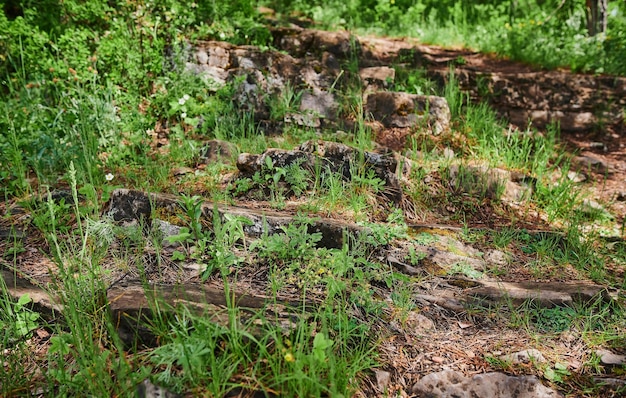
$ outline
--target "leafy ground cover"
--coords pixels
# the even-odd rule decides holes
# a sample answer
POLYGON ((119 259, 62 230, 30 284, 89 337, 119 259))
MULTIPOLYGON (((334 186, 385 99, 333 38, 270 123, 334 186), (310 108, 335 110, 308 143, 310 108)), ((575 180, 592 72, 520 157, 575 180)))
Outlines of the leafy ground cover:
MULTIPOLYGON (((414 164, 402 186, 405 200, 394 204, 385 193, 385 182, 367 166, 366 153, 376 148, 369 116, 364 112, 357 54, 344 61, 336 87, 343 116, 352 123, 341 133, 334 127, 315 129, 284 121, 297 111, 303 94, 296 86, 268 96, 264 120, 233 100, 245 78, 220 86, 185 69, 187 49, 196 39, 215 39, 256 46, 269 53, 274 40, 269 25, 252 2, 200 3, 133 1, 124 3, 51 1, 36 7, 6 2, 0 17, 3 109, 0 115, 0 188, 4 197, 1 242, 4 283, 0 319, 3 354, 0 390, 6 396, 133 396, 144 379, 190 396, 259 393, 268 396, 311 396, 400 395, 410 390, 410 375, 433 370, 448 360, 462 362, 472 371, 501 370, 537 374, 567 394, 595 396, 623 393, 623 386, 607 390, 596 377, 623 377, 624 365, 606 366, 593 348, 625 349, 623 297, 625 259, 624 216, 585 205, 586 187, 567 177, 571 162, 555 125, 542 132, 505 129, 489 106, 469 103, 452 77, 444 88, 425 78, 423 71, 399 69, 395 89, 445 96, 452 115, 450 130, 436 136, 417 128, 403 156, 414 164), (436 284, 470 283, 486 275, 507 280, 594 280, 618 298, 553 308, 509 301, 491 308, 478 302, 454 313, 452 304, 423 301, 436 284), (220 287, 224 301, 219 309, 199 313, 188 306, 171 307, 158 300, 150 302, 152 316, 141 324, 155 340, 149 342, 119 334, 106 294, 122 276, 135 275, 148 292, 152 282, 180 282, 181 274, 195 283, 220 287), (291 149, 320 138, 349 145, 357 155, 344 174, 319 168, 305 169, 304 162, 281 165, 267 156, 259 169, 243 178, 232 160, 242 153, 260 154, 268 148, 291 149), (165 239, 156 224, 119 225, 104 211, 116 187, 174 194, 179 204, 173 213, 157 208, 148 214, 178 228, 165 239), (516 209, 500 198, 503 186, 486 187, 474 164, 486 164, 524 173, 534 179, 534 193, 516 209), (245 231, 251 219, 235 215, 221 216, 217 205, 243 204, 294 216, 294 221, 252 238, 245 231), (16 277, 27 278, 56 297, 63 311, 44 315, 26 294, 14 302, 8 293, 16 277), (479 271, 465 258, 446 270, 429 261, 429 249, 465 255, 471 244, 476 259, 496 249, 511 261, 492 262, 479 271), (346 235, 336 247, 322 245, 323 234, 311 227, 322 217, 353 224, 367 233, 346 235), (505 346, 526 347, 534 344, 549 353, 548 361, 516 364, 500 359, 505 346), (268 305, 291 304, 286 317, 263 307, 249 310, 235 299, 243 285, 262 292, 268 305), (232 153, 205 164, 200 149, 210 138, 230 142, 232 153), (377 391, 375 368, 408 378, 404 385, 395 379, 377 391), (411 224, 449 225, 436 233, 411 224), (424 324, 426 315, 434 320, 434 331, 424 324)), ((390 26, 406 26, 420 6, 378 2, 372 14, 355 12, 351 3, 326 19, 353 17, 357 29, 377 18, 396 18, 373 25, 385 34, 390 26)), ((506 14, 512 39, 530 43, 530 33, 568 38, 581 27, 525 31, 521 23, 538 12, 543 22, 550 15, 542 8, 529 14, 506 14)), ((433 25, 470 31, 476 27, 464 6, 453 6, 452 23, 437 17, 436 7, 423 3, 421 20, 433 25)), ((569 61, 577 68, 621 72, 604 51, 601 56, 569 61)), ((316 4, 282 5, 316 14, 327 12, 316 4)), ((484 5, 494 24, 505 21, 497 6, 484 5)), ((507 51, 481 42, 478 47, 515 56, 507 51)), ((615 39, 605 38, 603 45, 621 45, 617 33, 615 39)), ((619 32, 619 18, 615 17, 608 33, 619 32)), ((539 58, 530 60, 556 67, 556 61, 539 58)), ((469 45, 478 36, 462 35, 469 45)), ((569 18, 581 18, 575 8, 569 18)))

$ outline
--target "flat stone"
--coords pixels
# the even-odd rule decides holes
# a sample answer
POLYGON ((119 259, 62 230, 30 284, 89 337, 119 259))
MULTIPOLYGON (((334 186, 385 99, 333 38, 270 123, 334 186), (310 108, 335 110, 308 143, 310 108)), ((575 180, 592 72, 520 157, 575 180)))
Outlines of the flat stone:
POLYGON ((367 95, 365 102, 365 110, 373 116, 374 120, 380 121, 387 128, 429 127, 433 134, 439 134, 449 128, 450 120, 450 111, 445 98, 433 96, 418 95, 401 92, 378 92, 367 95))
POLYGON ((219 161, 226 164, 230 164, 233 163, 233 157, 239 151, 236 145, 227 141, 217 140, 212 140, 206 141, 200 151, 200 157, 206 164, 215 163, 219 161))
POLYGON ((493 199, 500 199, 511 202, 519 202, 531 196, 532 192, 532 184, 526 181, 525 176, 518 176, 507 170, 496 168, 492 168, 485 165, 477 164, 479 165, 469 164, 465 165, 453 164, 449 166, 450 183, 457 190, 470 194, 493 199))
POLYGON ((507 265, 509 261, 509 256, 505 253, 500 250, 489 250, 485 253, 484 258, 487 263, 489 263, 501 266, 507 265))
POLYGON ((413 386, 411 393, 426 397, 444 397, 467 398, 483 397, 496 398, 507 398, 511 397, 522 398, 551 398, 562 397, 559 393, 541 384, 538 378, 534 376, 509 376, 503 373, 494 372, 476 375, 470 378, 458 372, 451 370, 445 370, 440 372, 426 375, 413 386))
POLYGON ((311 91, 305 91, 302 95, 299 110, 303 112, 311 113, 317 116, 330 119, 335 119, 338 106, 336 99, 331 93, 318 89, 314 89, 311 91))
POLYGON ((162 246, 165 248, 169 248, 178 247, 182 244, 178 242, 172 242, 167 238, 180 234, 181 228, 180 226, 175 225, 163 220, 155 219, 153 223, 158 229, 160 231, 162 238, 162 246))
MULTIPOLYGON (((157 210, 162 215, 179 215, 182 211, 179 197, 173 195, 158 193, 149 193, 126 189, 118 189, 113 191, 104 214, 109 214, 116 222, 136 224, 141 219, 146 224, 151 224, 152 209, 157 210)), ((294 222, 293 217, 285 214, 269 210, 247 208, 238 206, 215 205, 211 202, 205 201, 202 205, 202 218, 212 221, 215 208, 222 219, 227 214, 231 216, 239 216, 249 221, 243 225, 244 233, 249 236, 257 238, 265 234, 283 233, 281 227, 294 222)), ((335 248, 340 248, 354 236, 368 232, 365 228, 355 224, 327 218, 316 218, 308 228, 309 233, 321 232, 322 238, 318 243, 318 247, 335 248)))
POLYGON ((405 321, 405 325, 404 329, 409 330, 413 332, 417 332, 434 329, 435 326, 433 321, 424 315, 415 311, 411 311, 407 316, 405 321))
POLYGON ((600 173, 605 173, 609 171, 609 164, 603 160, 593 156, 589 155, 582 155, 576 157, 572 159, 572 164, 577 167, 583 171, 589 170, 594 171, 600 173))
POLYGON ((626 355, 619 355, 612 352, 608 350, 603 349, 599 349, 594 352, 600 359, 601 363, 605 365, 617 366, 622 365, 626 365, 626 355))
POLYGON ((569 170, 571 171, 568 171, 567 176, 569 180, 575 182, 575 183, 579 183, 583 182, 587 180, 587 177, 582 173, 577 172, 573 171, 569 170))
POLYGON ((391 373, 386 371, 376 369, 374 372, 376 380, 376 384, 380 392, 385 392, 391 381, 391 373))
POLYGON ((605 300, 609 300, 613 299, 606 292, 604 287, 590 283, 582 282, 561 283, 559 282, 523 282, 519 283, 505 282, 479 281, 481 287, 468 290, 469 297, 484 299, 495 302, 511 302, 516 305, 519 305, 530 299, 541 307, 570 306, 576 302, 583 303, 593 302, 600 296, 605 300))
POLYGON ((542 353, 538 350, 534 349, 527 349, 518 352, 501 356, 499 359, 508 362, 512 364, 516 364, 534 362, 541 363, 546 362, 546 360, 542 353))
POLYGON ((599 203, 591 199, 587 198, 584 199, 580 210, 584 213, 591 215, 598 214, 602 214, 608 218, 612 218, 613 216, 599 203))
POLYGON ((229 69, 231 65, 229 48, 231 47, 226 43, 215 42, 211 42, 211 46, 208 50, 208 59, 206 63, 211 67, 221 68, 219 69, 225 70, 229 69))
POLYGON ((182 397, 182 395, 174 393, 161 386, 152 383, 149 379, 144 379, 136 388, 134 397, 139 398, 178 398, 182 397))
POLYGON ((370 90, 377 89, 382 89, 387 88, 390 84, 394 82, 395 78, 395 69, 390 67, 384 66, 379 67, 373 67, 363 68, 359 71, 359 75, 361 79, 366 85, 366 89, 370 90))
POLYGON ((379 178, 384 184, 385 188, 382 193, 385 197, 398 203, 402 200, 402 189, 396 174, 398 165, 393 154, 362 151, 344 144, 334 142, 318 140, 313 140, 302 143, 298 148, 292 150, 286 150, 270 148, 260 155, 244 153, 240 154, 237 160, 237 167, 244 176, 249 176, 265 168, 268 156, 271 160, 274 167, 285 167, 299 162, 301 168, 311 173, 315 172, 316 166, 321 165, 324 172, 328 171, 338 174, 347 180, 353 179, 353 168, 361 156, 366 167, 373 171, 375 177, 379 178))
POLYGON ((209 60, 209 57, 207 53, 204 49, 201 49, 197 51, 196 55, 196 59, 199 64, 207 64, 209 60))

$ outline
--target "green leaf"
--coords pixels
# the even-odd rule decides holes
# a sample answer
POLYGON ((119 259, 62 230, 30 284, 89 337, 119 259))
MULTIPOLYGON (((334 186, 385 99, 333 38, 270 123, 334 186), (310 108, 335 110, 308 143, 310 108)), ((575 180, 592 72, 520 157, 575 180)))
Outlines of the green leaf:
POLYGON ((58 353, 63 356, 69 354, 70 350, 69 346, 63 337, 64 336, 54 336, 50 338, 50 347, 48 351, 51 354, 58 353))
POLYGON ((558 381, 558 379, 560 379, 559 375, 551 368, 547 368, 544 372, 544 377, 549 380, 552 381, 558 381))
POLYGON ((186 259, 186 258, 185 254, 177 250, 176 250, 172 253, 172 257, 171 257, 173 261, 181 261, 186 259))
POLYGON ((316 359, 320 362, 324 362, 326 359, 326 350, 332 346, 334 342, 326 337, 324 333, 317 333, 314 338, 313 343, 313 354, 316 359))
POLYGON ((26 294, 24 294, 18 299, 17 306, 22 307, 27 304, 31 302, 32 300, 27 292, 26 294))
POLYGON ((172 243, 179 242, 184 242, 191 239, 192 238, 192 234, 191 234, 189 229, 185 227, 182 227, 177 235, 175 235, 169 236, 165 238, 168 242, 172 243))

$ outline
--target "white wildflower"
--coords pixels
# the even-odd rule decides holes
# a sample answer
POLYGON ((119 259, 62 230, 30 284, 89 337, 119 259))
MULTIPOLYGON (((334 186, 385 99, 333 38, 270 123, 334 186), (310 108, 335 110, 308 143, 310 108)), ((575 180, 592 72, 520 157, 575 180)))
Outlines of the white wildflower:
POLYGON ((114 179, 114 175, 111 173, 109 173, 105 175, 106 182, 107 181, 112 181, 114 179))
POLYGON ((190 97, 188 94, 185 94, 183 97, 184 100, 187 101, 191 98, 190 97))
POLYGON ((186 111, 185 113, 184 111, 181 115, 181 116, 183 119, 187 117, 186 111))
POLYGON ((186 101, 187 100, 183 97, 184 98, 180 98, 178 101, 178 102, 180 105, 184 105, 186 101))

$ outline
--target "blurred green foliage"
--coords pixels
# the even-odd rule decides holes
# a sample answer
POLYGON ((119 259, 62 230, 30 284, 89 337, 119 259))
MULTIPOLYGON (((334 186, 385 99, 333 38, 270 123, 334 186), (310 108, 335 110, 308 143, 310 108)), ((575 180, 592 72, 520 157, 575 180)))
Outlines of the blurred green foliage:
POLYGON ((270 6, 285 13, 296 10, 329 28, 343 28, 380 34, 415 37, 425 42, 444 45, 461 45, 549 68, 569 67, 576 71, 626 75, 626 70, 626 11, 626 3, 619 1, 609 2, 607 32, 591 37, 587 34, 586 5, 585 0, 511 0, 507 1, 489 0, 352 0, 348 1, 338 0, 271 0, 270 6))

